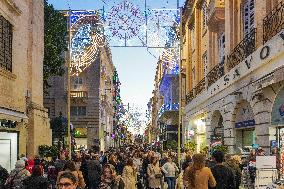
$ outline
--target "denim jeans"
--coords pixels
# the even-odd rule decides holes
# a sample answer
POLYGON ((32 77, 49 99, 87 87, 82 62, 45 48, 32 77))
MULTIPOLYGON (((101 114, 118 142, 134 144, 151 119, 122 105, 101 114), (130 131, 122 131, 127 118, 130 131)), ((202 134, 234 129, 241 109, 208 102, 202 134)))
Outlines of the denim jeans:
POLYGON ((167 185, 168 185, 168 189, 175 189, 176 182, 176 178, 174 177, 166 177, 167 185))

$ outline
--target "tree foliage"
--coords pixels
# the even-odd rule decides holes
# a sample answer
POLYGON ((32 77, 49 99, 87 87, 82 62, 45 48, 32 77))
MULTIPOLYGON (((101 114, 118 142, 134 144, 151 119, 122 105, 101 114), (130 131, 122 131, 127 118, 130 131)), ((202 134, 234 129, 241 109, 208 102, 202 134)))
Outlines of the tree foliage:
POLYGON ((48 80, 51 76, 62 76, 64 73, 64 69, 63 64, 64 66, 65 60, 63 54, 67 49, 67 43, 66 39, 67 33, 67 20, 62 13, 54 9, 53 5, 49 4, 46 0, 44 2, 44 23, 45 21, 44 28, 44 58, 43 73, 44 87, 44 91, 50 87, 48 80))

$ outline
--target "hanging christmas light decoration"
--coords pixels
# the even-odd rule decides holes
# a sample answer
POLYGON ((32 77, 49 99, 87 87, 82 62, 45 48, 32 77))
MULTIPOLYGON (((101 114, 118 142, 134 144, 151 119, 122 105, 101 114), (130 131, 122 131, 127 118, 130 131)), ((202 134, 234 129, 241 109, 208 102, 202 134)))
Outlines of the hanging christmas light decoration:
POLYGON ((71 76, 78 75, 82 72, 88 67, 97 59, 99 52, 99 48, 104 46, 106 44, 104 34, 104 26, 100 21, 100 17, 98 11, 71 11, 71 29, 72 33, 71 37, 71 59, 70 72, 71 76))
POLYGON ((130 2, 126 0, 123 1, 115 6, 113 6, 107 15, 106 22, 106 34, 111 41, 116 43, 118 46, 129 45, 129 41, 131 44, 131 40, 135 40, 135 38, 138 38, 143 45, 145 38, 145 37, 141 35, 141 27, 143 27, 144 26, 146 22, 145 18, 139 8, 130 2))

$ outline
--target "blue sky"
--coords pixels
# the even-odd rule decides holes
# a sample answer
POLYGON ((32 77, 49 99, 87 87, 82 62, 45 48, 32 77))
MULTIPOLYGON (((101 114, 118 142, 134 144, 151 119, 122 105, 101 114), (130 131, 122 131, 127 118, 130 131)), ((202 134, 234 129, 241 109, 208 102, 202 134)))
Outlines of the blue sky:
MULTIPOLYGON (((146 48, 140 48, 112 47, 113 62, 117 68, 121 83, 121 94, 123 102, 133 104, 140 107, 146 111, 147 103, 152 95, 152 91, 154 88, 154 79, 156 67, 157 59, 148 53, 146 48)), ((101 1, 103 0, 48 0, 48 2, 54 5, 55 9, 61 10, 65 10, 71 8, 71 10, 93 10, 100 9, 104 6, 108 6, 101 1)), ((176 8, 177 0, 147 0, 148 8, 176 8)), ((104 0, 106 3, 114 5, 121 1, 104 0)), ((143 0, 130 0, 133 4, 137 3, 137 4, 145 2, 143 0)), ((181 5, 184 0, 180 0, 181 5)))

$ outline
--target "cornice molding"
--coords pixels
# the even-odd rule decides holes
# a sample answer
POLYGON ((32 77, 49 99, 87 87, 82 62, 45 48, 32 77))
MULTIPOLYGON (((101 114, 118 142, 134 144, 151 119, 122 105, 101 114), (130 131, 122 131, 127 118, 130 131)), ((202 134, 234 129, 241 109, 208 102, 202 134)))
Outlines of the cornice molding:
POLYGON ((14 12, 19 16, 23 13, 22 12, 19 8, 13 1, 14 0, 3 0, 9 7, 10 10, 14 12))

